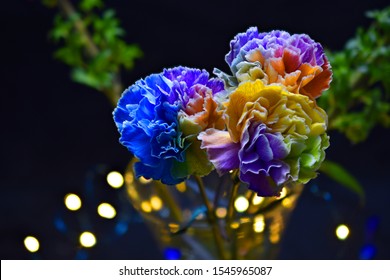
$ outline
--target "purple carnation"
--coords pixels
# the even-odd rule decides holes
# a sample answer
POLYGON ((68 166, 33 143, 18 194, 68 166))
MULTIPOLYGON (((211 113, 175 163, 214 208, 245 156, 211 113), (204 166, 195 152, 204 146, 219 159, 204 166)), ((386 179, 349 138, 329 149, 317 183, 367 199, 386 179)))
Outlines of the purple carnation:
POLYGON ((287 181, 290 170, 290 166, 281 160, 287 156, 289 151, 286 145, 283 141, 283 136, 279 133, 268 133, 265 125, 261 123, 253 123, 247 122, 250 123, 243 133, 241 140, 241 147, 238 155, 240 163, 240 178, 243 182, 248 183, 250 189, 254 191, 261 196, 269 196, 278 195, 285 182, 287 181))
POLYGON ((318 65, 322 66, 324 63, 324 57, 325 55, 321 44, 317 43, 305 34, 295 34, 291 35, 285 31, 276 30, 269 32, 258 33, 257 28, 255 27, 251 27, 244 33, 240 33, 230 42, 231 50, 225 57, 226 62, 232 67, 244 60, 247 53, 253 50, 261 48, 265 54, 265 58, 277 57, 281 57, 285 48, 289 49, 300 54, 301 59, 301 63, 308 63, 312 65, 318 65))
POLYGON ((234 143, 230 137, 228 132, 211 129, 201 133, 198 138, 202 141, 202 148, 207 149, 210 160, 214 165, 219 173, 222 174, 234 169, 240 169, 240 180, 248 184, 249 189, 254 191, 261 196, 278 196, 284 184, 289 180, 290 168, 288 164, 282 161, 289 153, 289 149, 283 140, 283 136, 279 132, 273 133, 267 132, 267 128, 265 124, 261 123, 252 123, 248 121, 241 138, 240 142, 234 143))
POLYGON ((295 34, 291 35, 287 32, 278 30, 267 32, 259 33, 256 27, 251 27, 244 33, 239 33, 230 43, 230 52, 224 57, 234 75, 232 77, 218 70, 214 71, 218 76, 224 79, 228 85, 235 86, 240 83, 249 80, 261 79, 266 84, 271 84, 275 83, 284 85, 288 91, 309 96, 312 100, 318 98, 324 90, 328 89, 331 81, 332 74, 328 60, 321 45, 313 40, 307 34, 295 34))

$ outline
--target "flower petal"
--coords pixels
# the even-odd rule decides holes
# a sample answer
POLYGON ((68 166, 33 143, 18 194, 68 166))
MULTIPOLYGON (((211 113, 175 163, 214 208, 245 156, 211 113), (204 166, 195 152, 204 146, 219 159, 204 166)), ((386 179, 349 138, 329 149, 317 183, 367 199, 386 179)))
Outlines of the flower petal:
POLYGON ((209 129, 199 134, 198 139, 202 141, 201 148, 206 149, 210 160, 214 165, 219 174, 223 174, 231 170, 239 168, 239 162, 238 153, 240 145, 232 141, 228 132, 214 129, 209 129))

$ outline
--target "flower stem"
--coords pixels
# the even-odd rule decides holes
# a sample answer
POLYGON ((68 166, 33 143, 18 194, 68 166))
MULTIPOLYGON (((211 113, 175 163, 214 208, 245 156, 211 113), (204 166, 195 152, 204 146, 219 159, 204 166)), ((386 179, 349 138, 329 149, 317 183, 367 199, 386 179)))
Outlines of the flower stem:
POLYGON ((220 234, 216 219, 214 214, 213 209, 207 197, 204 184, 202 180, 199 176, 195 175, 194 176, 196 181, 198 185, 199 189, 207 210, 207 218, 210 225, 211 225, 214 238, 217 249, 218 254, 220 258, 221 259, 225 259, 223 248, 223 243, 221 237, 222 235, 220 234))
MULTIPOLYGON (((77 17, 73 22, 75 30, 79 34, 81 39, 84 44, 87 56, 91 58, 95 58, 100 52, 99 48, 93 40, 93 38, 83 20, 77 17)), ((106 96, 114 107, 117 105, 117 102, 123 90, 123 86, 120 77, 119 73, 114 73, 114 76, 112 80, 112 86, 108 88, 101 90, 106 96)), ((58 0, 59 9, 63 12, 66 17, 70 18, 74 17, 78 13, 76 9, 73 5, 70 0, 58 0)))
POLYGON ((230 224, 232 220, 234 217, 234 201, 236 197, 239 185, 240 185, 240 181, 238 178, 237 171, 235 171, 232 176, 233 184, 233 185, 230 196, 227 214, 226 220, 227 218, 227 223, 230 227, 230 224))

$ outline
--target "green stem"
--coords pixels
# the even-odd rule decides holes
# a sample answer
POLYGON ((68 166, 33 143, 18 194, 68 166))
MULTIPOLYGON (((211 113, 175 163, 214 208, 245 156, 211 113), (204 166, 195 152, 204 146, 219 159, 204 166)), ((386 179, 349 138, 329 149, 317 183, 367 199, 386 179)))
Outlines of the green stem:
POLYGON ((226 216, 227 222, 227 223, 230 227, 230 224, 234 217, 234 201, 236 197, 238 190, 238 188, 240 184, 240 180, 238 178, 237 171, 235 171, 232 176, 233 184, 232 189, 230 195, 229 203, 227 213, 227 218, 226 216))
MULTIPOLYGON (((85 45, 87 52, 91 57, 95 57, 99 53, 99 49, 93 41, 84 23, 81 19, 76 19, 74 22, 74 26, 76 30, 80 35, 85 45)), ((71 2, 67 0, 58 0, 58 3, 60 8, 68 18, 70 18, 75 15, 77 14, 77 12, 71 2)))
MULTIPOLYGON (((93 58, 97 56, 100 51, 98 47, 93 40, 91 35, 89 31, 85 25, 83 20, 77 17, 74 21, 74 28, 79 34, 81 38, 85 45, 85 49, 88 57, 93 58)), ((115 72, 112 82, 112 87, 105 89, 100 89, 106 96, 114 107, 116 106, 122 92, 123 86, 119 74, 115 72)), ((60 9, 65 15, 66 17, 71 18, 76 15, 77 15, 77 11, 69 0, 58 0, 58 4, 60 9)))
POLYGON ((178 206, 179 204, 178 203, 173 196, 173 194, 169 191, 168 186, 167 186, 163 184, 158 181, 155 182, 157 182, 156 187, 158 194, 171 210, 171 212, 173 219, 179 223, 181 223, 183 219, 182 218, 182 213, 179 208, 178 206))
POLYGON ((237 259, 237 233, 238 229, 234 228, 231 227, 235 212, 234 211, 234 202, 237 195, 239 185, 241 183, 238 177, 238 171, 236 170, 232 175, 233 186, 232 187, 230 195, 229 203, 227 211, 226 220, 227 229, 230 234, 230 243, 231 259, 237 259))
POLYGON ((219 231, 218 224, 217 226, 217 221, 214 214, 213 209, 207 197, 204 184, 202 179, 198 176, 194 175, 196 181, 198 185, 199 189, 207 210, 207 218, 210 225, 211 225, 214 238, 217 249, 218 254, 220 258, 221 259, 225 259, 223 248, 223 242, 221 238, 222 236, 219 231))

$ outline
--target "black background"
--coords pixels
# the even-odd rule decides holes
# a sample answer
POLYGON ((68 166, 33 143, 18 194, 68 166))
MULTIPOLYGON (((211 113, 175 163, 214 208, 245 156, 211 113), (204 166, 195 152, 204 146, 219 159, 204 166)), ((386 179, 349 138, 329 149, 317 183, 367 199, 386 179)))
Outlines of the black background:
MULTIPOLYGON (((69 192, 83 193, 87 173, 99 163, 110 169, 124 170, 130 158, 129 152, 118 143, 118 134, 112 120, 112 107, 101 93, 70 81, 68 67, 53 59, 53 51, 57 48, 48 38, 55 11, 42 7, 40 1, 7 1, 0 5, 1 47, 1 80, 0 211, 1 215, 0 254, 2 259, 68 259, 88 257, 94 259, 157 259, 162 258, 151 235, 141 222, 134 222, 124 236, 115 236, 111 230, 114 222, 93 218, 98 244, 93 248, 78 254, 77 232, 78 214, 65 212, 63 204, 63 196, 69 192), (30 254, 24 249, 23 238, 30 234, 37 236, 42 244, 38 254, 30 254), (65 217, 69 229, 65 235, 54 228, 54 221, 58 212, 65 217)), ((125 40, 139 44, 144 53, 144 58, 137 61, 135 68, 123 77, 126 87, 152 72, 161 72, 163 68, 181 65, 206 69, 211 72, 214 67, 227 70, 224 59, 230 41, 236 33, 243 32, 250 26, 258 26, 260 30, 284 29, 292 33, 306 33, 329 49, 340 50, 359 26, 368 26, 369 20, 363 15, 366 10, 384 8, 389 2, 381 0, 361 1, 204 1, 134 1, 114 0, 106 1, 106 5, 115 9, 127 33, 125 40)), ((366 189, 367 204, 361 208, 355 195, 322 176, 306 187, 287 230, 280 257, 284 259, 357 259, 363 245, 367 242, 366 222, 375 219, 380 223, 370 241, 377 249, 374 259, 390 259, 389 176, 390 132, 382 128, 376 128, 365 143, 352 145, 342 135, 332 132, 328 158, 343 164, 359 179, 366 189), (339 222, 351 225, 351 236, 345 243, 335 239, 334 230, 339 222), (309 191, 316 183, 322 191, 329 192, 333 198, 329 204, 309 191)), ((98 195, 114 197, 110 189, 98 195)))

